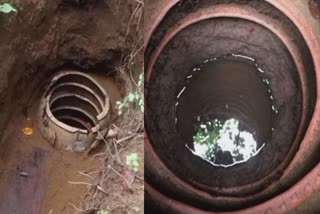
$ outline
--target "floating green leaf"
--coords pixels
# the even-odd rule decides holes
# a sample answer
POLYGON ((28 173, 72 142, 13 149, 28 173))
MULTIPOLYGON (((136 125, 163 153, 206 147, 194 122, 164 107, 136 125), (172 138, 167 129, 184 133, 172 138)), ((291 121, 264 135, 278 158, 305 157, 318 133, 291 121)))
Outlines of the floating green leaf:
POLYGON ((5 4, 0 5, 0 12, 4 13, 17 12, 17 11, 13 6, 8 3, 3 3, 5 4))

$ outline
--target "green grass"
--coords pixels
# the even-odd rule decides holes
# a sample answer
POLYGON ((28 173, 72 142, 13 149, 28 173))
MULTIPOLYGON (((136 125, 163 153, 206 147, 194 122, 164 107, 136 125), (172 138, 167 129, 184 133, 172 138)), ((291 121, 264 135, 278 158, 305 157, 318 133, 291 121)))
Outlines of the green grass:
POLYGON ((108 210, 102 209, 98 211, 97 214, 111 214, 108 210))
POLYGON ((135 172, 138 172, 139 167, 139 163, 138 154, 136 153, 132 153, 128 155, 127 154, 126 161, 127 166, 135 172))
POLYGON ((122 101, 118 101, 116 102, 118 109, 118 115, 120 115, 124 113, 130 106, 134 104, 138 106, 141 112, 144 112, 144 102, 143 89, 144 79, 144 75, 142 72, 139 76, 138 87, 136 90, 128 94, 122 101))

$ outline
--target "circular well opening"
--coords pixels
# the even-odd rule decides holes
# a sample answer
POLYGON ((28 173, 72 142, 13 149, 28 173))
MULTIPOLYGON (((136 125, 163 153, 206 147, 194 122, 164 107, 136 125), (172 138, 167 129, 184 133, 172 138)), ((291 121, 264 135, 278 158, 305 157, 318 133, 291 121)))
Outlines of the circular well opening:
POLYGON ((99 115, 105 114, 105 110, 108 105, 108 98, 103 88, 92 78, 88 75, 80 72, 62 72, 55 76, 50 86, 49 86, 46 98, 47 100, 47 106, 46 110, 49 116, 51 115, 51 119, 59 126, 67 130, 81 130, 84 132, 91 132, 93 128, 99 124, 99 115))
MULTIPOLYGON (((293 22, 275 7, 264 1, 204 1, 198 1, 198 6, 190 7, 185 4, 173 7, 168 11, 151 36, 145 53, 147 94, 146 95, 146 128, 148 148, 151 152, 148 162, 157 161, 163 163, 156 166, 149 164, 147 170, 149 183, 162 193, 187 204, 209 210, 231 210, 248 207, 258 201, 262 201, 283 191, 284 187, 272 183, 280 177, 295 156, 313 114, 316 95, 316 85, 313 61, 309 48, 293 22), (240 136, 246 134, 251 138, 251 150, 242 156, 230 155, 232 148, 217 149, 211 157, 201 156, 206 152, 201 150, 197 153, 195 146, 195 137, 203 144, 208 136, 213 138, 228 126, 237 131, 238 135, 231 132, 230 142, 241 144, 240 136), (231 64, 237 64, 236 68, 230 69, 231 64), (167 175, 170 179, 163 182, 167 175), (214 133, 212 137, 208 132, 214 133)), ((289 186, 289 182, 280 183, 289 186)), ((235 149, 235 154, 242 149, 235 149)))
POLYGON ((197 67, 186 77, 185 84, 177 97, 176 110, 176 121, 177 129, 180 134, 186 141, 186 147, 194 154, 216 166, 228 167, 248 161, 251 157, 256 156, 270 139, 273 131, 273 122, 278 112, 273 103, 273 97, 271 88, 269 87, 270 81, 264 77, 264 71, 255 63, 253 58, 235 55, 233 55, 204 60, 204 62, 197 67))

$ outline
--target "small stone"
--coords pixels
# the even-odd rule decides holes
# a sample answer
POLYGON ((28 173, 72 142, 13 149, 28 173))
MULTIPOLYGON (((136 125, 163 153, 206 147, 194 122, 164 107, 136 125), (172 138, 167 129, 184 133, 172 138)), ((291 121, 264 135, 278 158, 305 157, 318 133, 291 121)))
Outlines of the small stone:
POLYGON ((28 173, 24 172, 20 172, 19 175, 24 177, 28 177, 30 175, 28 173))
POLYGON ((109 138, 113 138, 117 137, 118 133, 116 130, 110 129, 109 129, 106 137, 109 138))

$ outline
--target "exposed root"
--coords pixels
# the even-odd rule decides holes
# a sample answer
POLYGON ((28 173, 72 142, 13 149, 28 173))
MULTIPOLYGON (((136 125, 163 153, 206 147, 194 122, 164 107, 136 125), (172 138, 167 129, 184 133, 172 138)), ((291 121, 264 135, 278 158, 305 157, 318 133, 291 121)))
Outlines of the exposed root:
MULTIPOLYGON (((109 128, 114 130, 117 134, 111 138, 106 137, 99 133, 104 150, 92 155, 96 159, 100 160, 101 164, 98 177, 93 176, 90 172, 77 172, 85 177, 91 179, 91 183, 69 181, 70 184, 79 185, 87 185, 89 188, 88 192, 84 197, 84 202, 80 208, 70 204, 76 211, 84 213, 94 213, 100 209, 104 209, 114 214, 121 213, 144 213, 143 204, 143 197, 144 193, 143 186, 144 182, 143 161, 143 132, 144 128, 143 123, 143 113, 137 108, 130 108, 109 128), (134 172, 125 163, 126 156, 132 152, 138 152, 140 165, 138 172, 134 172)), ((123 47, 123 51, 121 59, 121 65, 117 68, 119 72, 118 78, 125 86, 124 94, 134 90, 139 89, 136 79, 143 70, 143 66, 142 62, 143 56, 143 8, 144 4, 143 0, 119 0, 119 5, 115 6, 121 11, 121 6, 129 2, 132 6, 132 13, 127 21, 125 31, 125 47, 123 47), (125 50, 131 50, 129 54, 125 50), (139 66, 139 60, 141 61, 139 66)))

